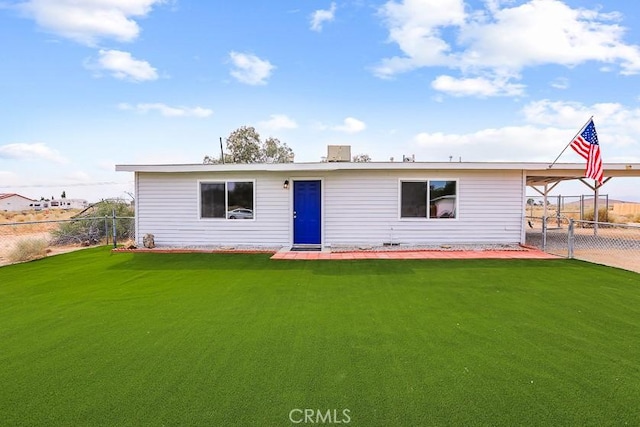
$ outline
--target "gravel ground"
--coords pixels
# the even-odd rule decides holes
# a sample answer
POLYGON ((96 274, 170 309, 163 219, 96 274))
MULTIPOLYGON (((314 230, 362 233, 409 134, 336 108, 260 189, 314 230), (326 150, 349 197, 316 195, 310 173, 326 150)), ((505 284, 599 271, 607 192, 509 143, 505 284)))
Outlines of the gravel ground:
MULTIPOLYGON (((384 245, 354 245, 334 246, 325 248, 322 250, 333 252, 363 252, 396 251, 485 251, 487 250, 518 251, 524 250, 519 244, 442 244, 440 245, 394 245, 390 246, 384 245)), ((256 251, 265 252, 277 252, 287 247, 276 246, 278 247, 241 245, 235 246, 227 245, 225 246, 184 246, 178 247, 160 246, 155 248, 159 251, 164 250, 206 251, 207 252, 252 252, 256 251)))
POLYGON ((370 251, 478 251, 495 250, 508 251, 506 250, 520 251, 524 249, 518 244, 442 244, 440 245, 404 245, 382 246, 363 245, 355 246, 335 246, 331 248, 331 252, 347 252, 370 251))

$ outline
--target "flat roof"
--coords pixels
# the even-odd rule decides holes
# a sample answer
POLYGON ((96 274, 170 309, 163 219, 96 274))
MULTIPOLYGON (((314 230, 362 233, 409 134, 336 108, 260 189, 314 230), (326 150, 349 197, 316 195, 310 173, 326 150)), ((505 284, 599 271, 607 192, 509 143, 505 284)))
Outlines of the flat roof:
MULTIPOLYGON (((238 171, 271 171, 275 172, 294 171, 323 171, 346 170, 497 170, 521 170, 535 172, 547 171, 548 174, 556 175, 562 171, 584 171, 585 163, 557 163, 550 168, 550 163, 542 162, 311 162, 309 163, 256 163, 250 164, 238 163, 216 164, 120 164, 116 165, 116 171, 137 172, 215 172, 238 171)), ((640 177, 640 163, 603 163, 604 170, 610 172, 625 171, 625 174, 636 172, 640 177)))
MULTIPOLYGON (((377 170, 410 171, 420 170, 461 171, 499 170, 522 171, 527 175, 527 185, 542 185, 565 180, 584 178, 585 163, 557 163, 552 166, 547 162, 312 162, 310 163, 294 163, 218 164, 124 164, 116 165, 116 171, 148 173, 178 173, 201 172, 263 172, 344 171, 373 171, 377 170)), ((640 177, 640 163, 603 163, 604 177, 640 177)))

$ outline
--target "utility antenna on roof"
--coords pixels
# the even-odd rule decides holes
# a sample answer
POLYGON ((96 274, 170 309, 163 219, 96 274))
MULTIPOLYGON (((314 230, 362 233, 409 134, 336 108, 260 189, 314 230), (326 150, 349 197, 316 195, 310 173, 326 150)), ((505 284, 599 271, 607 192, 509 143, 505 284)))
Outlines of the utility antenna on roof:
POLYGON ((225 162, 223 148, 222 138, 220 136, 219 138, 220 143, 221 157, 221 161, 223 165, 225 162))

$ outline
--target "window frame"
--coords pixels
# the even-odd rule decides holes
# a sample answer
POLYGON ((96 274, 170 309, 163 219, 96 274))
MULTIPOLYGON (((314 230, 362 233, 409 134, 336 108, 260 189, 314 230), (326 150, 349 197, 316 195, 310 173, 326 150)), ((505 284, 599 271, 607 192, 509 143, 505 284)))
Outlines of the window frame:
POLYGON ((417 178, 412 177, 408 178, 398 178, 398 203, 397 210, 398 220, 403 221, 433 221, 437 222, 442 221, 457 221, 459 218, 459 211, 460 183, 459 178, 443 178, 437 177, 425 178, 419 177, 417 178), (455 203, 454 208, 455 216, 452 218, 430 217, 430 207, 431 197, 430 182, 433 181, 450 181, 455 182, 455 186, 456 190, 455 195, 455 203), (404 182, 424 183, 426 186, 426 211, 424 217, 406 217, 402 216, 402 196, 403 184, 404 182))
POLYGON ((256 221, 256 179, 232 178, 234 179, 202 179, 197 181, 197 211, 198 219, 204 221, 232 221, 235 223, 244 223, 256 221), (228 184, 231 183, 252 183, 252 205, 253 217, 250 219, 237 220, 228 218, 229 212, 229 193, 228 184), (224 217, 204 217, 202 214, 202 184, 224 184, 224 217))

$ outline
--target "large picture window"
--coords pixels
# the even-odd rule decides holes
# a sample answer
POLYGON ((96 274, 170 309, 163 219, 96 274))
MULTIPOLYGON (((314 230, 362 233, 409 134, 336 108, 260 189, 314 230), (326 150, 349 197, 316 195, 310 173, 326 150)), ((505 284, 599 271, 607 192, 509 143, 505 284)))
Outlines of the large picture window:
POLYGON ((401 190, 400 213, 401 218, 428 218, 432 219, 449 218, 456 218, 457 202, 457 182, 454 180, 431 180, 427 181, 401 181, 401 190))
POLYGON ((250 181, 226 181, 222 182, 200 182, 200 214, 201 218, 243 219, 254 219, 254 182, 250 181))

